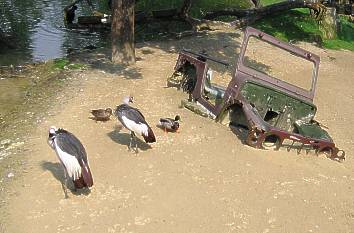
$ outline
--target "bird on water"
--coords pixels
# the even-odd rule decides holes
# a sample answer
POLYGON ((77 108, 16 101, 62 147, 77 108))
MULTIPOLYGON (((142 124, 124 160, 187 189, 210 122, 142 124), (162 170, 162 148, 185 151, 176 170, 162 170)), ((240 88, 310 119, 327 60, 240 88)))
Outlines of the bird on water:
POLYGON ((66 23, 68 24, 72 24, 75 18, 75 11, 79 8, 75 5, 74 5, 68 9, 65 9, 64 12, 64 18, 66 23))
POLYGON ((129 149, 131 151, 133 139, 135 142, 135 153, 138 153, 137 143, 136 139, 136 135, 139 135, 143 137, 146 143, 151 143, 156 142, 155 136, 150 126, 149 126, 140 110, 129 105, 129 103, 133 103, 133 97, 125 97, 122 104, 118 106, 115 111, 115 115, 122 124, 126 128, 131 131, 131 137, 129 145, 129 149))
POLYGON ((92 174, 90 169, 87 155, 86 151, 84 147, 77 137, 71 133, 65 130, 60 128, 58 129, 53 126, 49 130, 48 144, 49 144, 51 148, 55 150, 58 158, 64 169, 65 185, 62 182, 62 186, 64 191, 65 197, 67 197, 68 179, 72 180, 74 187, 74 192, 78 189, 93 187, 93 179, 92 174))

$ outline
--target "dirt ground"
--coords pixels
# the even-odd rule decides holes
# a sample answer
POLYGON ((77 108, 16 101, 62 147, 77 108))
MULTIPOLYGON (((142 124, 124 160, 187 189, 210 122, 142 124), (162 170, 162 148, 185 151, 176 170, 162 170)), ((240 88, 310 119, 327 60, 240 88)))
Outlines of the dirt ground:
POLYGON ((325 125, 338 147, 346 151, 347 158, 342 164, 323 157, 283 150, 277 151, 257 150, 243 144, 229 128, 197 115, 186 109, 179 108, 180 102, 186 95, 171 88, 166 88, 166 78, 172 74, 178 52, 182 47, 196 50, 209 49, 211 55, 233 62, 240 46, 241 33, 215 32, 175 41, 138 44, 137 51, 138 62, 132 68, 112 67, 105 63, 103 54, 98 54, 95 60, 86 57, 94 69, 74 73, 82 81, 80 86, 59 92, 47 116, 36 128, 26 142, 23 154, 27 161, 21 172, 14 172, 14 177, 6 177, 7 183, 2 208, 3 215, 0 222, 0 233, 45 232, 186 232, 214 233, 219 232, 354 232, 354 171, 353 147, 354 116, 353 103, 354 53, 346 51, 333 51, 321 49, 305 43, 298 45, 322 57, 315 101, 318 108, 316 119, 325 125), (87 150, 95 184, 90 193, 69 193, 69 198, 65 200, 61 185, 63 172, 55 154, 47 144, 48 128, 53 125, 64 128, 75 134, 82 142, 87 150), (130 94, 135 96, 135 106, 141 110, 157 135, 157 142, 148 147, 145 143, 139 142, 140 153, 136 155, 127 151, 130 136, 128 130, 117 130, 117 119, 102 124, 89 119, 89 110, 100 107, 116 106, 121 103, 123 97, 130 94), (159 117, 174 117, 178 113, 182 119, 180 133, 165 133, 156 127, 159 117), (68 91, 75 95, 67 100, 68 91))

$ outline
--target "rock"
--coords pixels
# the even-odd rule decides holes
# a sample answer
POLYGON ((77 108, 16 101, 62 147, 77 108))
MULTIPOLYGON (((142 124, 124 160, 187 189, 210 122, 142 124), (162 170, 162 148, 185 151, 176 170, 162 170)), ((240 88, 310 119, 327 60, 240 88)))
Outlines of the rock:
POLYGON ((11 140, 9 139, 3 139, 5 140, 1 140, 0 144, 3 145, 7 145, 11 143, 11 140))
POLYGON ((7 174, 7 177, 10 178, 14 177, 14 173, 11 172, 7 174))

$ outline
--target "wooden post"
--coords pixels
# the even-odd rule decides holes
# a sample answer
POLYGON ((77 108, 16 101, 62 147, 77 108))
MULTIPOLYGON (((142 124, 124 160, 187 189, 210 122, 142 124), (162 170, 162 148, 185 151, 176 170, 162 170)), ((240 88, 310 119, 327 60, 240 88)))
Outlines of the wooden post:
POLYGON ((126 64, 130 65, 135 63, 135 56, 134 33, 134 10, 135 0, 113 0, 112 13, 111 35, 112 37, 112 62, 115 63, 126 64))
POLYGON ((322 32, 323 37, 321 38, 326 39, 335 39, 337 35, 337 17, 336 10, 333 6, 333 8, 325 8, 327 9, 323 17, 322 22, 319 27, 321 32, 322 32))

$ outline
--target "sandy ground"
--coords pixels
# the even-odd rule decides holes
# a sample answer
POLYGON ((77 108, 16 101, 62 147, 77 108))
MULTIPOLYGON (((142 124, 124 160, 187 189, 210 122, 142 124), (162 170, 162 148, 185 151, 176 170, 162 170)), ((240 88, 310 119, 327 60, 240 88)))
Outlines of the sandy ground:
POLYGON ((0 232, 12 233, 31 232, 208 232, 354 232, 354 181, 353 136, 354 124, 353 95, 354 53, 346 51, 328 51, 306 44, 298 45, 321 56, 320 73, 315 100, 318 110, 316 119, 328 127, 328 131, 338 146, 346 151, 347 159, 342 163, 304 153, 297 155, 295 151, 269 151, 257 150, 243 144, 230 129, 209 119, 201 117, 188 110, 179 108, 180 101, 187 96, 171 88, 166 88, 166 78, 172 74, 178 51, 183 47, 196 49, 210 48, 214 55, 225 58, 237 52, 241 38, 239 33, 215 32, 208 35, 161 43, 139 44, 137 50, 138 61, 134 67, 111 69, 98 59, 92 63, 93 67, 100 64, 100 68, 76 73, 82 81, 82 87, 69 89, 75 98, 65 99, 65 91, 57 94, 63 98, 57 100, 43 123, 39 124, 26 143, 23 155, 27 162, 23 171, 8 180, 3 201, 0 232), (47 130, 50 125, 66 128, 80 138, 88 153, 95 184, 90 193, 69 193, 69 198, 65 199, 60 182, 63 178, 63 171, 54 153, 47 144, 47 130), (90 109, 120 104, 123 97, 130 94, 135 96, 135 104, 144 114, 157 136, 157 143, 152 144, 150 149, 145 143, 139 142, 140 153, 136 155, 126 150, 130 135, 127 130, 117 130, 118 122, 114 119, 105 123, 97 123, 88 118, 90 109), (181 132, 177 134, 166 134, 155 126, 159 118, 177 114, 182 116, 181 132))

